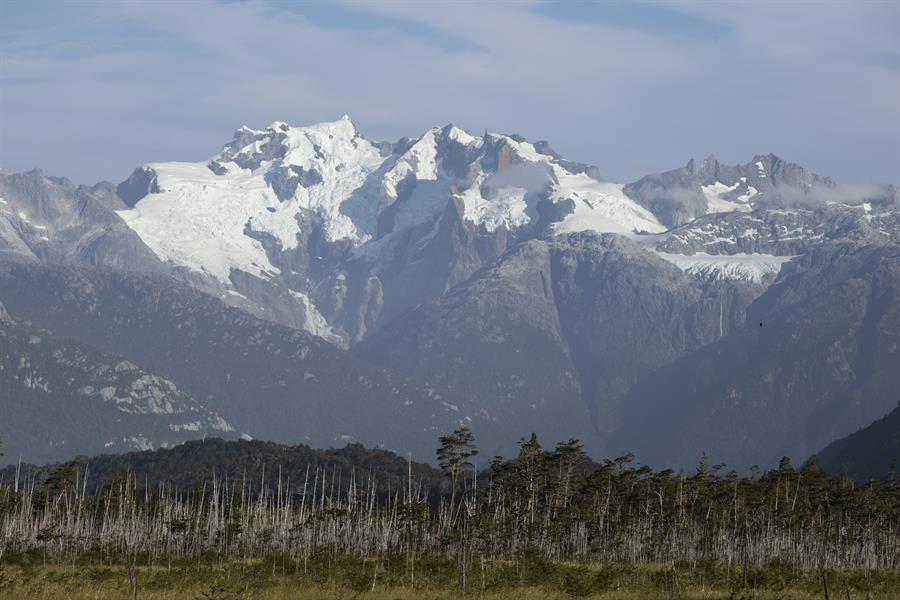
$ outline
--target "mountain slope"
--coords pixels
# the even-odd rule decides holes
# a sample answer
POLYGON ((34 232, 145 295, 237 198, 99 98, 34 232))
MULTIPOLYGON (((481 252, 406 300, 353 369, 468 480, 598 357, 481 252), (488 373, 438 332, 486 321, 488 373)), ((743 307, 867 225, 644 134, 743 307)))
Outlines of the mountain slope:
POLYGON ((862 484, 870 480, 888 476, 893 470, 896 474, 897 462, 900 457, 900 406, 882 418, 846 437, 834 441, 812 458, 824 470, 833 474, 846 474, 852 479, 862 484))
POLYGON ((654 216, 623 194, 620 186, 597 180, 596 170, 564 159, 553 152, 545 142, 532 144, 515 135, 489 134, 473 136, 451 125, 431 129, 414 140, 403 139, 394 144, 368 141, 346 116, 335 122, 295 128, 277 121, 264 130, 241 128, 223 151, 208 161, 195 163, 153 163, 136 170, 118 189, 128 207, 117 213, 162 260, 212 278, 244 299, 266 309, 274 319, 295 326, 301 313, 300 326, 340 343, 353 344, 411 306, 432 300, 507 249, 507 232, 514 229, 519 237, 532 236, 552 225, 564 232, 590 229, 631 234, 637 230, 662 231, 654 216))
POLYGON ((172 381, 145 371, 127 360, 100 352, 83 344, 58 339, 46 331, 12 321, 0 304, 0 388, 3 394, 0 434, 5 454, 0 461, 13 462, 21 458, 31 461, 49 461, 69 458, 78 453, 112 452, 174 445, 189 439, 211 435, 233 437, 239 435, 228 422, 176 386, 172 381))
POLYGON ((627 408, 617 447, 635 451, 643 461, 679 466, 695 464, 703 452, 736 468, 774 464, 783 454, 798 462, 833 440, 853 432, 887 413, 897 403, 896 392, 900 383, 900 251, 896 245, 879 247, 835 245, 820 249, 798 261, 795 272, 785 274, 748 308, 747 327, 662 368, 637 383, 621 402, 627 408))
POLYGON ((565 159, 544 143, 509 134, 472 134, 450 125, 390 143, 367 140, 346 117, 301 128, 277 122, 262 130, 240 128, 222 150, 204 162, 144 164, 123 183, 81 187, 37 173, 0 176, 0 258, 0 296, 17 316, 160 373, 252 435, 326 445, 352 438, 420 452, 428 439, 461 423, 471 424, 489 449, 506 452, 520 434, 534 430, 553 441, 578 435, 599 453, 629 442, 683 466, 709 445, 739 463, 776 460, 776 431, 795 445, 780 449, 798 458, 884 414, 893 360, 890 268, 865 273, 867 261, 889 266, 900 235, 900 192, 893 186, 844 186, 773 155, 760 155, 743 165, 725 165, 713 159, 623 185, 603 180, 596 168, 565 159), (749 429, 745 434, 713 437, 711 411, 749 429), (678 428, 647 437, 641 427, 656 422, 678 428), (765 334, 747 325, 748 320, 785 325, 765 334), (765 406, 780 419, 770 434, 763 430, 765 406), (787 436, 808 421, 813 431, 787 436))
POLYGON ((465 400, 459 411, 471 419, 474 431, 491 430, 490 437, 512 443, 516 431, 535 430, 544 440, 559 441, 575 435, 587 441, 593 451, 605 450, 604 437, 618 425, 618 399, 644 374, 743 325, 745 307, 762 289, 758 285, 734 281, 707 283, 690 276, 621 236, 580 233, 543 240, 531 240, 514 247, 498 261, 431 303, 419 307, 383 328, 355 350, 364 359, 409 373, 430 373, 437 384, 465 400))
POLYGON ((751 161, 743 165, 730 166, 720 163, 712 154, 698 166, 692 158, 684 168, 647 176, 625 187, 625 193, 652 212, 668 227, 680 225, 707 214, 730 212, 748 212, 759 207, 783 207, 819 202, 818 196, 836 186, 830 178, 820 176, 792 163, 787 162, 772 154, 755 156, 751 161))
POLYGON ((434 302, 415 309, 392 323, 356 349, 357 356, 408 373, 428 373, 438 386, 460 399, 461 403, 454 405, 463 420, 470 425, 489 453, 509 453, 522 432, 536 431, 545 441, 559 441, 573 436, 589 439, 592 430, 589 412, 582 399, 576 371, 571 362, 565 340, 561 334, 550 282, 550 254, 545 243, 531 240, 511 250, 499 264, 479 273, 469 281, 454 288, 434 302))
POLYGON ((167 377, 251 436, 290 443, 303 442, 323 447, 356 439, 373 445, 384 443, 395 449, 430 453, 434 435, 430 428, 447 431, 454 421, 454 413, 438 402, 435 390, 380 369, 370 367, 313 335, 255 318, 169 278, 103 270, 63 268, 42 265, 0 264, 0 299, 15 318, 27 319, 58 334, 110 351, 167 377))
POLYGON ((162 272, 164 266, 149 247, 115 214, 115 210, 125 208, 112 185, 102 183, 92 187, 82 186, 77 187, 65 178, 48 177, 39 171, 15 174, 0 170, 0 257, 60 263, 88 265, 148 272, 162 272))

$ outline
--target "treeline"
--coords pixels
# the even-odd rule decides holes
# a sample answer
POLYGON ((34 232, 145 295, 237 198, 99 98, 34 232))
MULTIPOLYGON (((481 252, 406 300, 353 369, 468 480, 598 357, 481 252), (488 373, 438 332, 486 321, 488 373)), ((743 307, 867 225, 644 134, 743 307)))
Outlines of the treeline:
POLYGON ((274 491, 280 482, 294 484, 303 480, 308 471, 324 470, 337 474, 335 493, 346 495, 352 472, 358 477, 372 476, 379 499, 383 500, 394 490, 405 487, 410 476, 421 488, 421 493, 434 504, 438 503, 441 495, 449 490, 449 484, 440 470, 424 463, 411 461, 387 450, 365 447, 358 443, 351 443, 340 449, 316 449, 303 444, 293 446, 258 440, 223 440, 216 437, 203 440, 190 441, 171 448, 83 457, 64 463, 47 465, 10 465, 0 470, 0 485, 11 486, 16 479, 23 485, 35 485, 38 490, 53 489, 72 484, 78 473, 87 492, 93 495, 104 492, 110 484, 127 473, 133 476, 138 491, 155 490, 162 485, 183 495, 189 495, 209 484, 213 477, 230 486, 244 484, 254 496, 263 488, 274 491))
POLYGON ((476 444, 471 432, 464 428, 441 438, 437 456, 445 483, 436 503, 428 500, 429 485, 406 462, 406 479, 396 481, 389 493, 379 494, 378 472, 329 463, 304 469, 302 476, 277 477, 273 487, 257 477, 213 476, 191 492, 174 488, 170 482, 139 489, 133 475, 121 472, 99 491, 91 492, 79 469, 48 481, 6 481, 0 489, 0 561, 35 553, 50 559, 75 561, 82 557, 162 566, 185 558, 211 556, 222 561, 278 556, 286 567, 306 574, 311 565, 336 564, 349 558, 403 565, 403 574, 412 583, 435 559, 454 564, 461 588, 482 586, 497 572, 518 568, 523 578, 537 563, 565 561, 606 564, 664 565, 691 570, 716 565, 735 578, 774 565, 795 573, 829 569, 894 570, 900 568, 900 488, 891 476, 860 487, 842 476, 830 476, 809 463, 797 469, 784 459, 776 470, 744 476, 703 460, 693 474, 654 470, 638 464, 628 455, 598 463, 590 461, 576 439, 545 450, 535 436, 521 440, 516 458, 495 457, 486 471, 475 468, 476 444))

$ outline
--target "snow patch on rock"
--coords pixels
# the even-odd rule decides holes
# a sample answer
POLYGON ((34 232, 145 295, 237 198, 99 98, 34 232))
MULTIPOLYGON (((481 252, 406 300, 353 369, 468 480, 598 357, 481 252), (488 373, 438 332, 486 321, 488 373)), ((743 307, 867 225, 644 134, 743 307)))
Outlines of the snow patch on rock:
POLYGON ((673 264, 686 273, 706 279, 715 280, 733 279, 754 282, 760 282, 767 276, 779 273, 783 265, 797 257, 791 256, 778 256, 767 254, 747 254, 743 253, 716 255, 701 253, 687 255, 655 251, 656 255, 673 264))

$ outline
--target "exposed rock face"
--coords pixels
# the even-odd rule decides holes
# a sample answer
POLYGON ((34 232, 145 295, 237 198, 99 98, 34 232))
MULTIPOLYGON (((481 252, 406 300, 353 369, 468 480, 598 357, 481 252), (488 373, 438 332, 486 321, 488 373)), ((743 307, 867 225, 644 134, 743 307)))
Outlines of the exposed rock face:
POLYGON ((125 207, 116 196, 111 185, 102 183, 92 187, 81 186, 76 188, 69 180, 45 176, 39 170, 21 174, 0 173, 0 258, 70 264, 78 264, 150 272, 161 272, 165 268, 157 257, 114 211, 125 207))
POLYGON ((2 303, 0 303, 0 324, 5 324, 10 325, 15 324, 11 317, 6 310, 2 303))
POLYGON ((244 169, 255 170, 263 163, 283 158, 288 151, 288 147, 285 143, 287 126, 283 124, 273 124, 272 129, 265 131, 256 131, 245 127, 236 131, 233 139, 224 149, 220 158, 215 161, 220 164, 231 162, 244 169))
POLYGON ((582 400, 577 373, 571 364, 565 338, 561 335, 551 282, 551 258, 547 243, 531 241, 517 246, 498 264, 448 292, 431 304, 416 309, 380 332, 357 349, 359 355, 373 361, 412 373, 428 373, 437 386, 461 399, 454 407, 463 423, 469 425, 484 442, 483 451, 509 453, 523 431, 535 431, 547 441, 575 436, 588 439, 591 433, 589 413, 582 400))
POLYGON ((15 462, 22 456, 32 461, 53 461, 72 458, 77 454, 94 454, 166 447, 200 436, 236 438, 239 434, 232 425, 167 379, 145 371, 127 360, 100 352, 86 345, 58 339, 50 332, 14 322, 0 308, 0 389, 3 393, 3 418, 0 422, 0 436, 7 454, 0 461, 15 462))
POLYGON ((288 167, 280 167, 271 171, 266 174, 266 180, 273 189, 278 198, 284 201, 290 199, 295 195, 298 185, 307 188, 322 182, 322 176, 316 169, 306 170, 302 166, 292 165, 288 167))
POLYGON ((643 375, 742 326, 746 307, 762 288, 739 282, 703 283, 619 236, 584 234, 524 242, 510 250, 498 263, 386 327, 357 350, 364 358, 396 369, 432 374, 437 384, 470 400, 461 411, 473 419, 473 428, 486 430, 490 439, 504 440, 507 451, 515 439, 514 426, 537 428, 549 439, 562 440, 573 427, 595 452, 605 449, 603 438, 620 424, 618 401, 643 375), (486 421, 475 418, 480 409, 486 421))
POLYGON ((479 269, 492 262, 506 250, 509 234, 504 226, 488 233, 465 221, 460 198, 451 196, 444 211, 435 222, 406 230, 403 235, 391 236, 376 255, 359 254, 348 260, 331 280, 331 285, 322 286, 316 303, 325 306, 325 316, 354 343, 360 342, 369 334, 411 308, 439 297, 453 286, 466 280, 479 269))
POLYGON ((160 192, 157 178, 157 174, 155 170, 146 166, 144 167, 136 168, 126 181, 119 184, 116 188, 116 194, 126 206, 132 207, 139 201, 149 194, 160 192))
POLYGON ((552 247, 552 280, 562 331, 567 341, 573 361, 580 374, 585 401, 590 408, 598 431, 608 433, 620 425, 620 400, 633 384, 657 368, 724 336, 743 326, 747 307, 764 288, 758 283, 729 280, 707 282, 689 275, 621 237, 612 235, 576 234, 556 239, 552 247))

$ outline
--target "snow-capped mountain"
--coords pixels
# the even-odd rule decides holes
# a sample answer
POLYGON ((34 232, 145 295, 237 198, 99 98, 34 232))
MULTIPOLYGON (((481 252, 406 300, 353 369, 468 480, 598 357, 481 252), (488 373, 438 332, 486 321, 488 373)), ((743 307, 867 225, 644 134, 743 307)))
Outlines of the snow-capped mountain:
POLYGON ((252 239, 252 233, 272 236, 285 251, 298 247, 298 212, 309 211, 320 223, 321 234, 326 242, 348 242, 354 248, 435 219, 454 195, 463 202, 465 219, 491 232, 501 227, 512 229, 539 222, 538 202, 548 199, 552 205, 570 200, 576 204, 554 229, 567 232, 585 229, 630 234, 640 230, 660 232, 663 228, 654 216, 622 193, 622 185, 603 182, 583 168, 573 167, 547 149, 514 136, 490 134, 475 137, 454 126, 430 129, 418 139, 390 144, 365 140, 347 116, 335 122, 295 128, 277 121, 261 132, 244 127, 237 131, 233 141, 207 163, 152 163, 137 171, 120 189, 133 189, 138 178, 150 178, 146 196, 131 195, 128 199, 133 208, 119 213, 161 257, 227 281, 233 268, 266 278, 280 270, 270 263, 261 244, 252 239), (185 235, 167 237, 168 230, 185 235))
POLYGON ((117 189, 128 207, 117 213, 162 260, 207 275, 229 288, 227 299, 239 304, 246 298, 269 310, 306 312, 305 328, 329 338, 330 325, 322 315, 310 297, 336 266, 349 262, 390 264, 407 246, 411 233, 422 248, 437 234, 448 205, 458 203, 462 220, 490 238, 501 232, 560 233, 588 230, 634 235, 638 232, 661 232, 664 228, 653 214, 622 193, 623 186, 602 181, 591 168, 564 160, 543 144, 532 144, 515 135, 488 134, 473 136, 454 126, 431 129, 415 140, 402 140, 394 144, 371 142, 361 135, 347 116, 335 122, 295 128, 277 121, 263 131, 242 127, 218 155, 198 163, 151 163, 137 170, 117 189), (283 290, 277 302, 260 290, 267 287, 283 290))
MULTIPOLYGON (((474 135, 451 125, 393 143, 369 141, 346 116, 334 122, 297 128, 278 121, 261 131, 242 126, 219 154, 198 163, 151 163, 138 169, 116 189, 127 206, 116 213, 162 261, 204 276, 208 286, 220 285, 224 300, 277 321, 306 329, 339 344, 354 344, 404 310, 433 299, 501 255, 512 244, 523 239, 588 231, 629 236, 683 269, 703 276, 760 279, 776 273, 792 254, 785 250, 802 230, 808 242, 823 238, 817 230, 842 226, 823 224, 823 214, 803 212, 799 219, 812 223, 812 229, 778 228, 778 209, 818 210, 826 206, 822 192, 834 190, 834 182, 772 155, 758 156, 745 165, 727 166, 710 157, 697 167, 692 159, 684 168, 623 185, 602 180, 596 168, 566 160, 543 142, 530 143, 519 136, 488 133, 474 135)), ((827 222, 867 219, 861 208, 845 206, 832 209, 827 222)))
POLYGON ((784 161, 773 154, 756 156, 744 165, 729 166, 721 163, 711 154, 698 167, 692 158, 684 168, 647 176, 626 187, 626 194, 655 213, 667 227, 681 225, 703 215, 732 212, 750 212, 757 208, 794 206, 805 202, 819 204, 824 192, 834 189, 836 184, 830 178, 817 175, 795 164, 784 161))
POLYGON ((765 452, 805 457, 833 437, 855 430, 884 411, 900 370, 895 343, 900 320, 892 301, 900 287, 896 253, 900 234, 900 193, 892 186, 847 187, 772 155, 757 155, 744 165, 726 166, 713 158, 623 185, 604 180, 596 167, 564 159, 545 143, 510 134, 474 134, 448 124, 392 143, 367 140, 346 116, 334 122, 297 128, 278 121, 261 130, 242 127, 219 152, 198 163, 147 163, 119 185, 79 186, 40 173, 0 174, 0 298, 15 317, 124 359, 167 379, 239 430, 268 440, 330 444, 352 439, 429 453, 435 435, 457 424, 471 425, 489 452, 507 452, 524 431, 557 440, 577 435, 597 454, 619 450, 671 398, 674 413, 685 407, 690 444, 676 431, 646 441, 643 451, 687 465, 704 445, 716 446, 738 464, 753 464, 765 452), (791 428, 813 416, 829 426, 774 442, 756 408, 765 406, 784 382, 779 413, 791 428), (714 437, 701 420, 706 408, 741 416, 746 438, 740 445, 714 437), (758 329, 762 323, 781 322, 762 341, 758 329))

